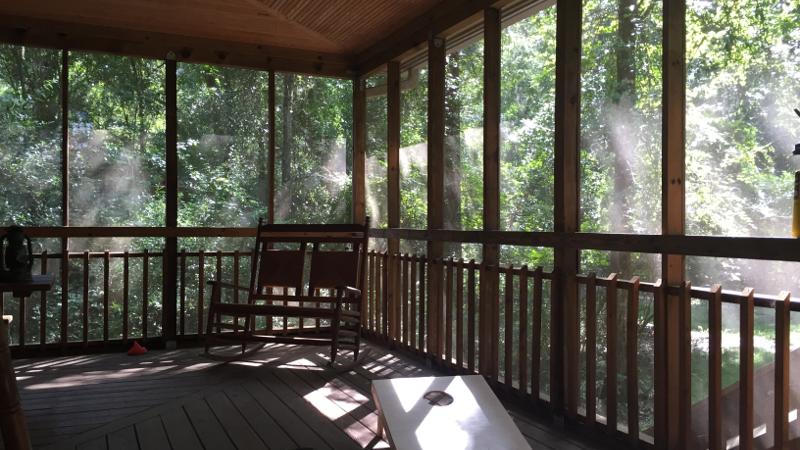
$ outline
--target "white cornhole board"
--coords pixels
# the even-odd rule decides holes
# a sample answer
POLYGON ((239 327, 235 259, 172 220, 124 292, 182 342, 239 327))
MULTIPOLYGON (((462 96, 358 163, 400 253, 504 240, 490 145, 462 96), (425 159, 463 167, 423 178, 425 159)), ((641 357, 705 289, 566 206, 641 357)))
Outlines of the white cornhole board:
POLYGON ((372 381, 372 393, 380 415, 380 424, 384 427, 389 443, 398 450, 427 449, 501 449, 505 450, 530 449, 529 445, 503 406, 480 375, 462 376, 380 379, 372 381), (423 397, 429 391, 443 391, 453 397, 453 402, 445 406, 433 405, 423 397))

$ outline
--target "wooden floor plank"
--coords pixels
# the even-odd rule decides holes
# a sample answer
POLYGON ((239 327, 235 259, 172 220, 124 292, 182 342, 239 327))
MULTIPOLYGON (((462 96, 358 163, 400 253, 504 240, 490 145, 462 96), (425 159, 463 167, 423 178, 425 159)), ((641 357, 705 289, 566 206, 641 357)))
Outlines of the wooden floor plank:
POLYGON ((252 429, 247 421, 239 412, 230 401, 223 391, 209 395, 205 400, 237 448, 242 449, 263 449, 267 448, 265 444, 257 434, 252 429))
POLYGON ((135 429, 139 444, 141 449, 145 450, 152 449, 166 449, 170 448, 170 444, 160 416, 156 416, 139 423, 135 425, 135 429))
POLYGON ((105 436, 97 438, 90 441, 77 446, 77 450, 107 450, 108 448, 107 441, 105 436))
POLYGON ((215 416, 208 404, 203 399, 196 399, 186 404, 184 408, 203 446, 207 449, 223 450, 235 448, 225 431, 215 416))
POLYGON ((343 432, 363 448, 375 439, 377 431, 377 420, 371 428, 361 421, 358 413, 350 414, 353 410, 358 410, 361 404, 334 387, 324 380, 306 376, 307 370, 300 369, 288 371, 276 371, 280 378, 284 380, 287 384, 339 428, 343 432))
POLYGON ((318 449, 330 449, 331 447, 324 441, 303 421, 272 392, 261 383, 255 380, 245 384, 244 387, 260 405, 294 440, 298 447, 302 447, 318 449))
POLYGON ((260 436, 262 441, 272 450, 279 450, 283 449, 296 448, 297 445, 290 437, 280 426, 258 403, 242 386, 234 386, 225 389, 225 393, 254 431, 260 436))
MULTIPOLYGON (((376 408, 371 397, 371 382, 377 378, 436 376, 436 372, 403 354, 368 344, 358 365, 328 367, 328 355, 324 349, 291 345, 273 345, 252 355, 246 362, 221 365, 198 356, 197 348, 165 352, 155 351, 140 359, 117 354, 18 362, 17 372, 24 378, 20 388, 24 408, 28 406, 29 424, 36 449, 53 442, 54 448, 100 448, 136 448, 208 449, 259 448, 284 449, 306 448, 323 449, 354 449, 362 447, 375 436, 377 429, 376 408)), ((533 418, 527 412, 509 405, 511 415, 534 449, 585 450, 595 448, 574 435, 533 418)))
POLYGON ((135 431, 133 427, 129 426, 108 435, 108 450, 139 450, 139 447, 135 431))
MULTIPOLYGON (((282 382, 273 372, 266 371, 261 373, 261 382, 285 403, 288 407, 294 411, 324 440, 337 450, 356 449, 362 448, 328 420, 317 410, 306 401, 299 392, 294 391, 287 385, 282 382)), ((281 373, 286 371, 276 371, 274 372, 281 373)))
POLYGON ((161 418, 166 431, 167 437, 173 450, 190 450, 202 448, 201 444, 188 417, 182 407, 176 407, 168 410, 161 414, 161 418))

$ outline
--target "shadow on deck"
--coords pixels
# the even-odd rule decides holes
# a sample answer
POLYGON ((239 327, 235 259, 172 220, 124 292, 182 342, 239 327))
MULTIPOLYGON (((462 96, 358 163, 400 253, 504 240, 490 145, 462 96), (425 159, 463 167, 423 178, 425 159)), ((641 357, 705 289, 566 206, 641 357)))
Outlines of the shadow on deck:
MULTIPOLYGON (((324 348, 271 345, 244 361, 225 364, 203 358, 197 348, 151 352, 141 357, 112 354, 21 360, 15 362, 22 402, 35 448, 106 449, 283 449, 306 448, 339 450, 365 448, 375 437, 378 417, 370 393, 370 381, 377 378, 437 375, 433 371, 375 345, 368 345, 361 364, 348 372, 327 367, 324 348)), ((509 405, 511 415, 533 448, 582 449, 596 448, 589 443, 533 418, 509 405)), ((387 444, 381 441, 374 448, 388 448, 387 444)))

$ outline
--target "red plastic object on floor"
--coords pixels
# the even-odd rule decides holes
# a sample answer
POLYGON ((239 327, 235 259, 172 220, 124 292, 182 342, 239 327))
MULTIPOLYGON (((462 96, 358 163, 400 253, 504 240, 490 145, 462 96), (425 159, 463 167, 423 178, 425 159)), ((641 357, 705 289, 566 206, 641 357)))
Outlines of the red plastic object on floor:
POLYGON ((134 341, 134 342, 131 348, 129 349, 128 354, 129 356, 133 356, 145 354, 148 350, 144 347, 139 344, 138 341, 134 341))

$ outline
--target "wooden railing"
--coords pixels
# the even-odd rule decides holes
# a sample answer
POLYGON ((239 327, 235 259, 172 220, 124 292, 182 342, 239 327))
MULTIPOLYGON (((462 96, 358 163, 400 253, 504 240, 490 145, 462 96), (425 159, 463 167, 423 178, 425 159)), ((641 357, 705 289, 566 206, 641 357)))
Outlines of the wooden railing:
MULTIPOLYGON (((790 352, 789 339, 790 311, 800 311, 800 304, 786 292, 776 295, 756 294, 751 288, 740 292, 722 290, 719 285, 702 288, 689 285, 665 286, 661 283, 590 274, 579 275, 581 360, 579 423, 640 446, 652 442, 655 419, 654 398, 667 395, 664 380, 666 357, 658 332, 666 327, 666 301, 679 301, 680 314, 679 399, 681 412, 680 436, 686 447, 720 448, 737 441, 746 449, 756 429, 756 440, 779 447, 790 441, 790 352), (722 304, 738 305, 740 361, 737 380, 725 387, 722 381, 723 342, 722 304), (754 340, 755 312, 774 310, 775 361, 756 368, 754 340), (692 345, 692 333, 709 336, 703 378, 708 380, 708 398, 692 398, 692 374, 699 371, 697 354, 704 352, 692 345), (692 328, 692 310, 709 310, 706 331, 692 328)), ((502 265, 498 267, 479 262, 369 251, 363 310, 365 334, 394 347, 417 353, 442 369, 458 373, 480 373, 501 390, 539 406, 547 406, 554 390, 563 387, 562 381, 549 379, 559 361, 551 357, 550 343, 559 331, 552 306, 559 302, 559 273, 536 267, 502 265), (491 303, 491 317, 480 316, 487 302, 491 303), (487 292, 484 284, 497 286, 496 292, 487 292), (494 276, 500 283, 481 283, 494 276)), ((83 252, 36 255, 36 272, 56 274, 56 285, 50 293, 35 294, 20 306, 18 299, 0 300, 4 312, 14 314, 16 326, 12 331, 12 346, 29 354, 48 349, 101 349, 139 339, 157 345, 162 344, 163 252, 83 252)), ((202 338, 208 307, 207 279, 220 279, 243 287, 249 284, 250 253, 238 251, 182 251, 177 253, 177 339, 192 342, 202 338)), ((226 301, 245 301, 235 289, 226 301)), ((305 324, 284 322, 283 327, 301 327, 305 324)))
MULTIPOLYGON (((741 292, 723 291, 720 287, 664 286, 661 281, 621 280, 615 273, 605 278, 590 274, 577 277, 582 301, 581 324, 581 352, 585 368, 582 372, 579 423, 637 446, 653 444, 654 397, 666 394, 663 380, 657 380, 667 364, 662 342, 658 342, 655 329, 665 326, 665 299, 674 296, 680 303, 680 387, 681 435, 685 448, 725 448, 726 444, 738 442, 746 449, 755 431, 762 446, 781 448, 789 442, 789 311, 800 311, 800 304, 784 292, 777 296, 758 294, 749 288, 741 292), (722 388, 722 304, 740 306, 739 381, 722 388), (693 370, 708 373, 708 398, 692 400, 692 353, 702 353, 692 345, 692 308, 708 308, 708 332, 707 368, 693 370), (775 310, 775 361, 756 370, 754 359, 754 312, 757 308, 775 310), (640 346, 643 335, 649 345, 644 355, 640 346), (639 314, 643 305, 652 312, 650 316, 639 314), (765 404, 774 391, 774 408, 765 404), (598 361, 605 363, 600 377, 598 373, 598 361), (653 361, 642 367, 641 358, 653 361), (642 375, 651 383, 642 386, 642 375), (754 402, 754 388, 761 398, 754 402)), ((492 267, 475 261, 453 260, 429 260, 423 256, 370 252, 365 306, 367 334, 390 345, 422 355, 442 369, 458 373, 480 373, 501 389, 539 406, 546 405, 556 384, 549 379, 551 359, 549 343, 554 330, 551 305, 558 300, 558 276, 541 268, 508 266, 492 267), (494 335, 480 335, 479 303, 488 300, 496 305, 494 316, 489 318, 494 335), (499 293, 482 293, 481 280, 495 270, 500 276, 499 293), (478 351, 481 340, 489 340, 490 355, 480 355, 478 351), (432 275, 441 274, 441 283, 431 282, 432 275), (432 283, 438 287, 434 293, 426 287, 432 283)))
POLYGON ((12 329, 12 346, 17 349, 39 350, 107 346, 111 344, 127 344, 130 339, 152 340, 161 338, 160 312, 161 308, 160 285, 151 281, 162 275, 163 253, 146 251, 140 252, 70 252, 66 254, 44 252, 35 256, 35 271, 44 274, 49 273, 55 276, 55 285, 51 291, 38 293, 28 299, 0 298, 0 309, 13 314, 16 324, 12 329), (115 261, 122 266, 118 270, 112 271, 112 265, 115 261), (112 272, 116 272, 120 279, 112 283, 112 272), (131 300, 133 296, 138 299, 135 311, 131 300), (112 335, 111 325, 120 329, 112 335), (134 265, 138 269, 132 277, 131 270, 134 265), (135 293, 130 280, 136 280, 135 293))

